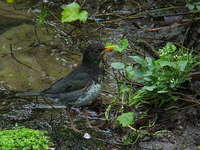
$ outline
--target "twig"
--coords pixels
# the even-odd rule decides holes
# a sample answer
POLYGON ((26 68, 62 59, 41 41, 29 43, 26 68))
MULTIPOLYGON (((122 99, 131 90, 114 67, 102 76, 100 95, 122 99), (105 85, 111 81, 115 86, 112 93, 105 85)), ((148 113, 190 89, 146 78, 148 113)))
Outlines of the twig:
POLYGON ((161 27, 155 28, 149 28, 144 30, 144 32, 152 32, 162 30, 171 29, 179 27, 188 25, 192 24, 192 20, 191 22, 185 22, 181 24, 175 24, 168 26, 161 27))
POLYGON ((191 97, 188 96, 182 93, 176 92, 171 93, 174 94, 179 95, 184 97, 182 98, 183 97, 179 97, 179 99, 189 102, 196 103, 196 104, 200 104, 200 100, 192 100, 191 97))
POLYGON ((200 105, 200 100, 194 100, 183 98, 179 98, 179 99, 189 102, 195 103, 200 105))
POLYGON ((11 54, 10 52, 12 58, 18 63, 26 67, 35 71, 40 72, 40 71, 35 69, 28 65, 23 63, 16 58, 13 52, 12 44, 10 44, 10 50, 11 54))
POLYGON ((129 105, 125 103, 119 102, 112 102, 108 104, 110 104, 123 106, 133 109, 131 108, 134 108, 129 105))

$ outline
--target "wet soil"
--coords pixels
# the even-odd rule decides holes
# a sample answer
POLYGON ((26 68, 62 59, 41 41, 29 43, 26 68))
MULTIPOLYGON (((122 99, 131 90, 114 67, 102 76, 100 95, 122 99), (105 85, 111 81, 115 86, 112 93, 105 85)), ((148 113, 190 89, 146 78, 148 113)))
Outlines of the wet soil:
MULTIPOLYGON (((99 97, 92 105, 87 107, 69 110, 63 106, 57 105, 46 99, 34 98, 22 98, 14 96, 16 91, 39 91, 46 88, 52 83, 67 74, 81 62, 81 47, 85 47, 88 44, 96 41, 109 42, 115 42, 124 38, 128 39, 130 44, 129 48, 125 53, 121 55, 114 53, 105 56, 105 60, 108 65, 112 62, 121 59, 126 60, 127 55, 133 54, 156 57, 155 51, 163 46, 167 42, 173 42, 179 45, 192 49, 198 54, 200 50, 200 13, 191 13, 185 6, 184 0, 170 2, 166 1, 96 1, 86 0, 84 4, 80 1, 84 9, 88 10, 91 15, 85 24, 77 23, 73 23, 62 25, 53 17, 48 18, 50 21, 44 26, 35 26, 35 12, 40 9, 41 3, 19 3, 14 6, 0 1, 0 100, 0 129, 11 128, 16 125, 20 125, 35 129, 47 130, 54 144, 52 148, 59 150, 125 150, 198 150, 200 147, 200 106, 191 102, 187 102, 183 101, 173 104, 173 109, 151 109, 148 113, 150 117, 137 121, 135 127, 138 128, 154 123, 152 127, 148 128, 148 133, 141 134, 141 136, 137 142, 133 144, 126 144, 122 141, 133 132, 129 129, 120 127, 117 122, 106 120, 104 114, 106 107, 106 103, 111 102, 112 98, 116 91, 115 82, 113 78, 108 75, 105 77, 103 93, 99 97)), ((55 1, 48 5, 53 10, 59 10, 60 2, 55 1)), ((194 80, 199 81, 200 77, 194 80)))

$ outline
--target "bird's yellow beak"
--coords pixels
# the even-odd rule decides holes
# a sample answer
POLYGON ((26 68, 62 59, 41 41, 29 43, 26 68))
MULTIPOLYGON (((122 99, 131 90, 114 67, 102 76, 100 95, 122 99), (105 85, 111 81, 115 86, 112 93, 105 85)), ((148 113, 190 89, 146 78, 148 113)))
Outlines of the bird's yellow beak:
POLYGON ((104 48, 104 52, 108 51, 112 51, 114 49, 118 47, 114 46, 105 46, 104 48))

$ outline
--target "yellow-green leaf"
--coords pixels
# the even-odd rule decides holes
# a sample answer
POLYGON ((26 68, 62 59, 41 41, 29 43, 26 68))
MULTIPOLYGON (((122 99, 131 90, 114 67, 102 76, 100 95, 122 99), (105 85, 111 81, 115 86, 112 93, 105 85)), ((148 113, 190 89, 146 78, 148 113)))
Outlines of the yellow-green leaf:
POLYGON ((122 126, 125 127, 129 126, 129 125, 133 124, 134 120, 135 120, 134 115, 135 115, 134 112, 127 112, 129 113, 124 113, 121 115, 117 117, 117 119, 122 126))
POLYGON ((6 0, 7 3, 14 3, 16 1, 14 0, 6 0))
POLYGON ((80 5, 78 3, 74 2, 72 3, 62 7, 63 9, 62 13, 61 14, 62 16, 61 21, 64 22, 72 22, 78 20, 82 22, 85 22, 86 21, 88 17, 88 13, 87 11, 81 10, 80 5))

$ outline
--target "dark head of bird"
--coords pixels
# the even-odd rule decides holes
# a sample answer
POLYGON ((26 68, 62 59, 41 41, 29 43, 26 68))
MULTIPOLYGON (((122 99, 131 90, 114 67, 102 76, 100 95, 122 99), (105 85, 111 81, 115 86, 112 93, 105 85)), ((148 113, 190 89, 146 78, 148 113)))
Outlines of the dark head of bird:
POLYGON ((83 57, 82 64, 93 65, 95 65, 93 66, 99 65, 100 62, 102 58, 105 51, 110 51, 114 49, 116 47, 112 46, 104 46, 104 45, 100 43, 95 43, 97 44, 93 44, 87 47, 83 53, 83 57))

